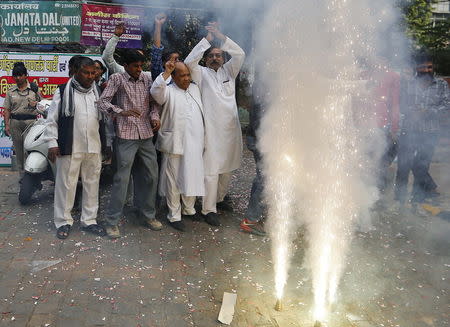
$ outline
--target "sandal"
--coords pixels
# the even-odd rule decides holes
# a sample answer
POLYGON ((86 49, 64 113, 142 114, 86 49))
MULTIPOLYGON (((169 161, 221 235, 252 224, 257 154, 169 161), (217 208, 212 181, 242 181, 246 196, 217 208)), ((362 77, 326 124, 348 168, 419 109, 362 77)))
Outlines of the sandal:
POLYGON ((97 224, 91 224, 91 225, 83 227, 82 228, 83 231, 87 232, 100 236, 105 236, 106 234, 106 230, 101 226, 97 224))
POLYGON ((68 225, 64 225, 58 228, 56 234, 57 238, 62 239, 66 239, 69 235, 71 227, 71 225, 67 224, 68 225))

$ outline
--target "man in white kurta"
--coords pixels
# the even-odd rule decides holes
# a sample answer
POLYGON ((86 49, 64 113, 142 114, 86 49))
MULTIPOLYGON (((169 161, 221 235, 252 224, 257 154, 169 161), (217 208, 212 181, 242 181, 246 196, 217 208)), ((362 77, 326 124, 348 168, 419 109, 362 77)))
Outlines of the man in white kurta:
POLYGON ((83 58, 76 73, 68 82, 61 97, 61 88, 57 89, 50 107, 46 125, 45 138, 49 143, 49 159, 56 162, 56 172, 54 206, 54 220, 57 230, 57 238, 66 239, 74 222, 71 213, 74 202, 78 178, 80 173, 83 187, 81 223, 84 230, 99 235, 104 235, 105 230, 96 223, 98 207, 98 195, 101 164, 101 144, 99 130, 99 120, 101 116, 95 103, 98 98, 98 93, 94 82, 95 74, 95 65, 91 58, 83 58), (73 128, 61 128, 61 123, 72 119, 73 128))
POLYGON ((197 85, 191 83, 191 76, 189 70, 185 64, 181 62, 167 61, 165 71, 158 76, 151 87, 151 96, 163 107, 161 115, 161 127, 159 131, 156 147, 163 154, 160 178, 159 191, 161 196, 166 196, 168 209, 167 217, 171 226, 181 231, 185 231, 185 226, 181 219, 181 215, 195 216, 194 204, 197 196, 204 196, 204 166, 203 162, 204 140, 204 133, 203 112, 200 91, 197 85), (173 83, 167 86, 167 80, 172 77, 173 83))
POLYGON ((216 204, 223 202, 231 177, 231 172, 240 166, 242 154, 242 136, 235 96, 235 80, 239 73, 245 58, 245 53, 237 44, 220 32, 215 24, 211 24, 207 27, 208 35, 197 44, 185 60, 185 64, 189 67, 193 80, 200 88, 204 108, 205 126, 205 152, 204 156, 205 170, 205 189, 206 193, 203 199, 202 213, 207 223, 216 226, 221 225, 216 215, 217 209, 216 204), (212 47, 211 42, 215 39, 223 43, 220 48, 212 47), (228 62, 224 63, 223 52, 227 52, 232 57, 228 62), (199 62, 205 55, 206 67, 200 66, 199 62))

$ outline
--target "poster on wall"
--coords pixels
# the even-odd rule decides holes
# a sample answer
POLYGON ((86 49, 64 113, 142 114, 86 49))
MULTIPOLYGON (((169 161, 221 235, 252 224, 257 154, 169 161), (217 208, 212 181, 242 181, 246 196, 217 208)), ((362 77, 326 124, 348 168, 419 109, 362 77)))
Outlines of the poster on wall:
POLYGON ((108 40, 114 35, 115 26, 120 23, 124 23, 127 32, 121 37, 117 47, 128 48, 142 48, 142 30, 141 17, 143 13, 143 9, 138 7, 110 6, 106 5, 82 4, 82 30, 80 43, 91 46, 100 46, 105 45, 108 40))
MULTIPOLYGON (((28 72, 29 76, 28 80, 37 84, 41 93, 44 98, 51 98, 59 85, 66 83, 68 79, 68 63, 70 59, 74 54, 60 54, 56 53, 40 54, 28 54, 0 52, 0 166, 8 166, 11 164, 12 148, 12 143, 9 137, 5 135, 4 109, 3 104, 7 92, 15 83, 12 74, 12 69, 15 62, 24 62, 28 72)), ((90 55, 86 55, 95 60, 102 60, 100 55, 90 55)))
POLYGON ((80 28, 81 22, 81 3, 73 1, 2 1, 0 4, 0 39, 1 43, 16 44, 53 44, 79 42, 81 32, 80 28))

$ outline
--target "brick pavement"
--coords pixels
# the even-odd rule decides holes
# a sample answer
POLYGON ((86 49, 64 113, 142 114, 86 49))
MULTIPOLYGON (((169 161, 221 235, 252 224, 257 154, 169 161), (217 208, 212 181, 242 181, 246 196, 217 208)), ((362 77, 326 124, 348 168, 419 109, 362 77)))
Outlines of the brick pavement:
MULTIPOLYGON (((294 256, 284 303, 285 309, 281 314, 273 310, 274 304, 269 240, 239 233, 238 223, 245 209, 254 164, 247 152, 243 167, 233 178, 231 195, 236 209, 236 213, 221 215, 224 227, 212 228, 204 223, 187 221, 190 231, 181 234, 166 226, 162 232, 154 232, 136 225, 131 211, 127 210, 126 221, 122 229, 124 237, 115 241, 93 236, 80 231, 77 223, 68 240, 63 241, 56 239, 52 219, 52 187, 48 182, 30 207, 19 206, 17 199, 17 175, 4 168, 0 172, 0 310, 2 314, 0 326, 158 326, 177 327, 190 326, 203 327, 218 326, 217 318, 224 291, 239 293, 233 325, 240 327, 311 326, 311 280, 308 270, 303 266, 305 241, 300 232, 295 244, 298 251, 294 256), (31 272, 33 261, 61 259, 60 263, 37 272, 31 272)), ((425 212, 400 214, 388 209, 375 213, 377 230, 367 234, 360 234, 353 241, 346 271, 340 287, 340 300, 329 326, 370 326, 441 327, 449 325, 449 268, 448 233, 450 224, 425 212)), ((101 202, 103 211, 109 193, 108 189, 102 191, 101 202)), ((439 171, 449 171, 444 166, 435 165, 439 171)))

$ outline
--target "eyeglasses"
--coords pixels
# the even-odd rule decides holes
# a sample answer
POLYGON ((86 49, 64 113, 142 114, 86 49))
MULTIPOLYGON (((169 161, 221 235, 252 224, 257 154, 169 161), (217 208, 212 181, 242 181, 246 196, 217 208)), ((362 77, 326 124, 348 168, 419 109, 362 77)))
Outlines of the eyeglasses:
POLYGON ((207 57, 208 58, 215 58, 213 57, 218 58, 222 58, 222 54, 218 53, 219 54, 215 54, 211 53, 212 54, 208 54, 207 57))

